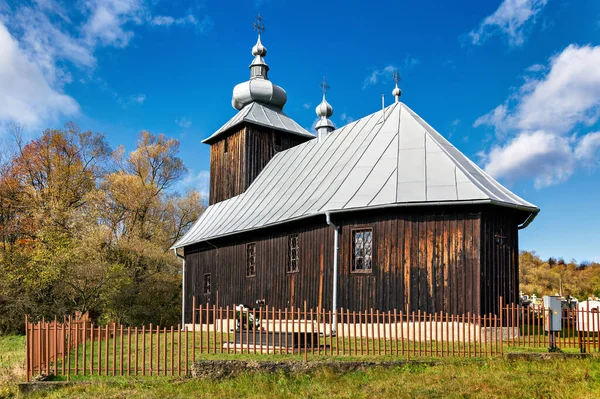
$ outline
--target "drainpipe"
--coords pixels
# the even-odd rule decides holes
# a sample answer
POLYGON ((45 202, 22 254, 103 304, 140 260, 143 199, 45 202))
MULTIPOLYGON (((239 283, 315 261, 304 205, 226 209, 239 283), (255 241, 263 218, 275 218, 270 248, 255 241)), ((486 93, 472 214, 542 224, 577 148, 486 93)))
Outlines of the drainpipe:
POLYGON ((336 329, 337 325, 337 305, 338 273, 338 244, 339 228, 332 222, 330 217, 330 213, 325 211, 326 220, 327 224, 334 230, 334 242, 333 265, 333 282, 332 305, 333 318, 332 322, 331 331, 332 336, 335 336, 337 333, 336 329))
POLYGON ((174 252, 177 258, 182 259, 182 291, 181 324, 181 328, 185 330, 185 280, 186 266, 185 257, 180 255, 178 253, 176 248, 174 248, 174 252))

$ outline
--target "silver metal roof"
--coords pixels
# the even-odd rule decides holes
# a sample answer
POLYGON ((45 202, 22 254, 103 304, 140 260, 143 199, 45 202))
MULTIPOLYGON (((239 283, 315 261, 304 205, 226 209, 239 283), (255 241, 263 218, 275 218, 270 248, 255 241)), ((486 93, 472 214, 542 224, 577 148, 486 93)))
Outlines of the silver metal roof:
POLYGON ((521 209, 534 216, 540 209, 506 189, 466 157, 403 103, 399 102, 336 130, 320 141, 312 140, 277 154, 266 166, 245 193, 210 206, 189 231, 174 247, 181 247, 195 243, 329 212, 333 213, 394 206, 414 206, 456 204, 493 204, 521 209))
POLYGON ((201 142, 205 143, 209 143, 228 130, 242 123, 247 122, 262 126, 269 127, 281 131, 295 135, 308 138, 315 138, 315 136, 303 128, 279 109, 258 102, 254 102, 247 105, 243 108, 232 118, 213 134, 201 142))

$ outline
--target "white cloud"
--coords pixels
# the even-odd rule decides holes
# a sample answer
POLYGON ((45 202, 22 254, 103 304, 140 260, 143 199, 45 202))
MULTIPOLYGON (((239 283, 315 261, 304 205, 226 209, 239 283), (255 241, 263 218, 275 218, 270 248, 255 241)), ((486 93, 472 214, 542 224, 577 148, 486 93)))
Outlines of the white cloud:
POLYGON ((600 53, 600 46, 595 47, 570 45, 558 55, 551 59, 550 72, 542 79, 536 81, 531 90, 527 90, 517 109, 516 122, 521 129, 539 128, 555 129, 563 132, 568 132, 578 123, 589 125, 595 123, 600 115, 600 53))
POLYGON ((506 35, 511 46, 521 46, 524 42, 524 31, 528 24, 535 21, 536 16, 545 6, 548 0, 503 0, 498 9, 492 14, 486 17, 477 28, 471 31, 468 36, 473 45, 480 45, 490 36, 498 32, 506 35))
MULTIPOLYGON (((144 0, 81 0, 76 7, 65 8, 60 0, 36 0, 26 5, 10 7, 0 0, 0 26, 2 36, 0 48, 0 124, 15 122, 34 129, 58 117, 74 115, 79 111, 79 106, 73 98, 64 93, 66 86, 74 80, 72 74, 78 69, 89 75, 93 74, 96 64, 95 51, 102 46, 126 47, 134 35, 133 28, 141 24, 152 24, 151 6, 155 3, 144 0)), ((212 22, 206 17, 199 22, 195 16, 190 14, 182 18, 173 20, 177 25, 190 24, 198 25, 196 29, 203 30, 212 22)), ((116 101, 122 106, 144 103, 146 97, 142 94, 123 97, 113 92, 116 101)), ((103 81, 98 78, 88 79, 77 78, 78 81, 103 81)))
POLYGON ((454 134, 456 131, 458 126, 461 122, 461 120, 460 119, 456 119, 451 122, 450 127, 448 134, 448 138, 451 138, 454 134))
POLYGON ((186 117, 181 117, 183 118, 177 118, 175 121, 178 126, 182 128, 187 128, 191 127, 192 123, 191 119, 186 117))
POLYGON ((135 24, 140 25, 143 21, 145 10, 144 5, 142 0, 88 0, 84 2, 84 11, 88 14, 88 18, 82 29, 86 41, 91 45, 95 45, 99 43, 106 46, 125 47, 129 42, 134 34, 130 27, 135 24))
POLYGON ((474 124, 475 127, 482 125, 493 125, 497 130, 508 129, 535 130, 540 129, 562 133, 570 132, 577 124, 582 123, 589 126, 595 123, 600 116, 600 51, 600 47, 570 45, 559 54, 551 58, 549 63, 548 72, 542 77, 535 79, 529 79, 520 87, 515 97, 508 99, 489 113, 477 119, 474 124))
POLYGON ((498 130, 503 129, 503 122, 505 121, 507 112, 507 104, 501 104, 493 110, 486 114, 476 119, 472 127, 478 127, 484 125, 489 125, 493 126, 498 130))
POLYGON ((70 116, 79 113, 79 105, 73 98, 61 92, 55 83, 55 79, 48 76, 41 66, 31 60, 2 22, 0 24, 0 123, 15 123, 30 127, 38 127, 45 120, 53 120, 63 115, 70 116))
POLYGON ((540 72, 545 71, 547 70, 546 66, 545 66, 541 64, 534 64, 527 68, 526 67, 526 71, 531 72, 540 72))
POLYGON ((542 130, 530 133, 521 133, 503 146, 495 146, 486 156, 485 171, 497 178, 501 178, 511 182, 525 178, 533 178, 535 188, 541 188, 562 182, 569 178, 573 173, 575 164, 571 147, 568 139, 542 130))
POLYGON ((340 120, 346 124, 352 123, 355 119, 351 116, 347 115, 345 112, 340 115, 340 120))
POLYGON ((502 104, 476 120, 473 126, 488 125, 494 127, 499 142, 491 150, 484 161, 486 171, 495 177, 513 180, 529 177, 533 178, 535 187, 540 188, 565 181, 573 174, 578 164, 583 164, 592 167, 599 165, 594 161, 600 148, 600 132, 596 132, 579 135, 575 132, 598 122, 600 115, 600 66, 600 47, 570 45, 559 54, 551 58, 547 66, 543 65, 528 68, 528 72, 534 72, 541 75, 535 78, 526 77, 522 86, 502 104))
POLYGON ((191 170, 188 173, 177 186, 176 189, 184 191, 190 188, 196 189, 202 196, 208 197, 210 188, 210 174, 208 170, 203 170, 197 173, 191 170))
POLYGON ((401 73, 409 70, 420 64, 420 60, 417 58, 408 54, 407 54, 403 60, 399 67, 393 64, 390 64, 380 69, 376 69, 371 72, 365 79, 363 85, 363 89, 367 88, 368 86, 376 84, 381 81, 386 82, 391 82, 393 73, 397 70, 401 73))
POLYGON ((135 95, 130 95, 126 97, 117 97, 117 101, 121 106, 124 109, 132 105, 141 105, 145 102, 146 98, 146 94, 133 94, 135 95))
POLYGON ((304 109, 309 109, 311 107, 311 103, 305 103, 302 105, 304 109))
POLYGON ((184 17, 179 18, 175 18, 171 16, 155 16, 151 18, 150 22, 152 25, 161 26, 181 25, 189 24, 196 25, 198 24, 198 21, 194 15, 189 14, 184 17))
POLYGON ((593 132, 585 135, 578 143, 575 149, 575 155, 577 159, 582 161, 586 163, 591 166, 598 164, 598 161, 600 153, 600 132, 593 132))

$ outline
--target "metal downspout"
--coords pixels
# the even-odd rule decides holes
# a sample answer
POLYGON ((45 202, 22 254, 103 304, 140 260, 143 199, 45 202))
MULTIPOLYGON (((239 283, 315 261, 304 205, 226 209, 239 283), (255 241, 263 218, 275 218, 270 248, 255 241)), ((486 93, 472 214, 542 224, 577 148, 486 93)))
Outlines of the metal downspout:
POLYGON ((338 245, 339 227, 332 223, 329 211, 325 212, 327 224, 334 230, 334 242, 333 265, 333 282, 332 305, 333 318, 332 322, 331 331, 332 336, 335 336, 337 332, 337 301, 338 279, 338 245))

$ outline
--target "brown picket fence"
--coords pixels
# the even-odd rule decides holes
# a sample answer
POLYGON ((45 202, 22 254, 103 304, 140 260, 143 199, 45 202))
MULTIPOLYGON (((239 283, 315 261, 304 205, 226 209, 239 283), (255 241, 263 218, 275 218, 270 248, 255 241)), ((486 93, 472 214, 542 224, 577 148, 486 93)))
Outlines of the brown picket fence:
MULTIPOLYGON (((497 314, 478 315, 470 314, 453 315, 445 312, 428 312, 401 310, 388 311, 368 310, 362 311, 311 309, 306 306, 277 309, 267 306, 256 309, 249 309, 234 305, 223 307, 207 304, 197 305, 194 297, 191 324, 167 327, 153 326, 132 327, 114 324, 99 326, 87 321, 79 321, 68 318, 58 321, 32 323, 27 319, 26 359, 27 379, 39 374, 73 376, 179 376, 189 374, 194 360, 237 358, 260 358, 305 360, 332 357, 355 359, 418 359, 452 357, 479 358, 502 355, 506 349, 527 348, 548 349, 549 335, 544 329, 545 309, 507 305, 497 314)), ((564 310, 563 315, 563 331, 556 334, 556 345, 561 348, 577 348, 582 351, 598 351, 598 312, 564 310), (582 320, 588 320, 589 331, 579 331, 582 320)))
MULTIPOLYGON (((507 347, 534 348, 549 348, 551 334, 546 331, 545 324, 550 317, 550 310, 541 306, 522 306, 515 304, 508 304, 503 310, 504 318, 508 336, 504 343, 507 347)), ((560 349, 576 349, 583 353, 598 352, 600 348, 599 334, 600 328, 600 313, 597 308, 590 308, 585 306, 581 308, 564 308, 560 310, 560 330, 554 333, 554 343, 560 349)))

